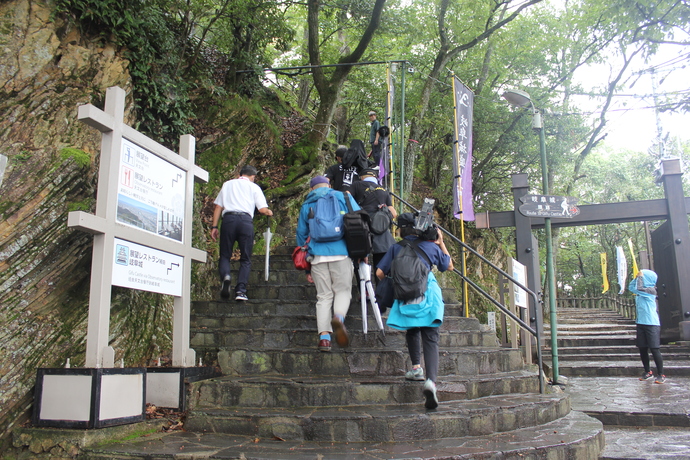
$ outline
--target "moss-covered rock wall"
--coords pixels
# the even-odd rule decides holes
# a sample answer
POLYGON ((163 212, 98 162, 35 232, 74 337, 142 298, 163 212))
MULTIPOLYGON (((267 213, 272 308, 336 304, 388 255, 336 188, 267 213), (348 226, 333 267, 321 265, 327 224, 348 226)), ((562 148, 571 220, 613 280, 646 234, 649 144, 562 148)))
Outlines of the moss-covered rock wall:
MULTIPOLYGON (((77 106, 88 103, 102 108, 107 87, 120 86, 128 93, 125 122, 135 125, 129 64, 121 48, 84 38, 76 28, 54 16, 51 0, 0 0, 0 452, 10 430, 25 421, 32 403, 36 368, 63 366, 68 357, 73 367, 84 365, 84 360, 92 236, 66 227, 67 213, 74 210, 95 211, 100 133, 77 120, 77 106)), ((202 300, 217 295, 218 282, 216 272, 217 244, 211 242, 208 235, 214 199, 223 182, 235 176, 243 164, 251 163, 259 169, 258 181, 277 215, 272 219, 256 218, 257 254, 264 251, 260 235, 269 224, 277 235, 272 244, 295 238, 288 229, 293 228, 296 211, 312 168, 308 164, 292 170, 284 159, 287 150, 293 147, 302 134, 304 119, 268 92, 250 100, 233 95, 196 101, 199 117, 191 122, 197 142, 197 163, 210 172, 210 184, 197 185, 195 205, 194 246, 209 251, 208 263, 193 266, 193 297, 202 300)), ((170 354, 172 297, 114 288, 111 309, 110 343, 116 349, 116 361, 124 360, 126 366, 145 365, 170 354)))

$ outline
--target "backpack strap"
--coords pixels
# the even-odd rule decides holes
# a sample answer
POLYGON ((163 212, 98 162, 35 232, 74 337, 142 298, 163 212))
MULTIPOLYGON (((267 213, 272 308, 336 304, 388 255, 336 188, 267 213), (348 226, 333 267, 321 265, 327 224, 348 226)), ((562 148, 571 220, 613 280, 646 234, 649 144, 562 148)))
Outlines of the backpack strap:
POLYGON ((347 208, 348 208, 348 213, 350 213, 354 212, 354 211, 351 205, 350 198, 350 192, 348 191, 344 191, 346 192, 343 192, 347 208))
POLYGON ((423 250, 419 248, 419 244, 420 244, 422 240, 418 239, 412 242, 408 240, 403 238, 398 244, 402 246, 408 246, 412 248, 417 254, 421 258, 426 261, 431 270, 432 264, 427 254, 423 250))

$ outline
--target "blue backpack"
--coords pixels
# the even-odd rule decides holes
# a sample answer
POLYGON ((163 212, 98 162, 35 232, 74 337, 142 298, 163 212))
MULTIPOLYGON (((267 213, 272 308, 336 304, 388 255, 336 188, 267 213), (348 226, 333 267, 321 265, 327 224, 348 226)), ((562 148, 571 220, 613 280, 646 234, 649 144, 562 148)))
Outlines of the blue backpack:
POLYGON ((309 216, 310 221, 309 226, 309 233, 312 239, 317 242, 330 242, 342 239, 344 235, 343 217, 345 213, 342 209, 336 193, 332 189, 329 192, 317 200, 315 206, 310 209, 309 216))

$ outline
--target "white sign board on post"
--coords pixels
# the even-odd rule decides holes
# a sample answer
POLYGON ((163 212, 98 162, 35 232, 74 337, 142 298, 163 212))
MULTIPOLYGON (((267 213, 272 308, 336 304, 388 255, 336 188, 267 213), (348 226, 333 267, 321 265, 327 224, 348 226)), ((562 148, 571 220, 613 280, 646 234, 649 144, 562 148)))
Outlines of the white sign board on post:
POLYGON ((123 139, 120 161, 117 207, 117 222, 131 226, 181 242, 184 229, 185 194, 186 172, 126 139, 123 139))
POLYGON ((206 252, 192 247, 191 229, 194 182, 208 182, 208 173, 194 164, 195 139, 190 135, 181 136, 179 154, 170 150, 124 123, 125 93, 119 86, 107 89, 104 111, 90 104, 79 106, 78 119, 102 132, 101 153, 98 182, 98 196, 95 215, 79 211, 69 213, 68 226, 94 234, 86 357, 86 367, 113 367, 114 351, 109 345, 109 326, 111 295, 111 286, 115 285, 172 295, 174 296, 172 361, 174 366, 185 367, 195 365, 195 353, 189 348, 191 261, 206 262, 206 252))
MULTIPOLYGON (((511 281, 509 284, 509 296, 511 311, 520 319, 529 324, 528 314, 529 308, 529 304, 526 291, 511 281)), ((525 358, 527 363, 531 362, 531 339, 527 332, 523 330, 513 321, 511 321, 511 344, 514 348, 518 347, 518 336, 517 331, 520 330, 520 335, 522 344, 525 350, 525 358)), ((513 278, 523 286, 527 286, 527 267, 511 257, 509 260, 509 272, 513 278)))
POLYGON ((184 261, 182 257, 127 241, 115 238, 115 249, 112 282, 113 285, 152 292, 177 296, 182 295, 182 278, 184 261))

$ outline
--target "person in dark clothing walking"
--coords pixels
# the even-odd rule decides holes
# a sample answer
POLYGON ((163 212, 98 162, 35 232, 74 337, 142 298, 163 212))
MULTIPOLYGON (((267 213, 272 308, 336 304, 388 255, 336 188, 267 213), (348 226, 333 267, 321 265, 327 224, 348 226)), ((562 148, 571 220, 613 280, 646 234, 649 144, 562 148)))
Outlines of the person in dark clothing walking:
POLYGON ((240 264, 237 283, 235 287, 235 300, 248 301, 247 292, 254 238, 253 217, 255 208, 263 215, 272 216, 272 212, 268 207, 263 191, 255 182, 257 171, 255 167, 250 165, 244 165, 241 170, 239 177, 225 182, 215 201, 215 205, 211 235, 212 240, 217 241, 219 234, 218 226, 221 216, 219 272, 222 284, 221 293, 221 298, 229 298, 231 281, 230 261, 234 244, 237 242, 240 250, 240 264))
POLYGON ((390 229, 394 219, 397 218, 397 213, 392 204, 392 199, 390 193, 384 188, 380 186, 377 179, 377 171, 373 169, 364 169, 360 174, 360 180, 353 185, 353 195, 356 201, 369 215, 372 223, 377 213, 382 212, 389 220, 389 224, 387 228, 381 232, 372 225, 371 231, 373 236, 372 247, 374 273, 380 261, 388 250, 395 242, 390 229))
POLYGON ((380 162, 382 142, 381 144, 380 139, 380 135, 379 133, 380 123, 377 119, 377 115, 375 111, 369 111, 369 118, 371 123, 370 132, 370 136, 369 140, 371 147, 371 153, 370 155, 373 161, 374 166, 378 167, 380 162))
POLYGON ((340 145, 335 152, 335 156, 337 163, 329 167, 325 172, 324 176, 329 179, 331 188, 342 192, 351 191, 352 185, 359 180, 358 170, 358 166, 355 164, 348 166, 343 165, 343 158, 348 151, 348 146, 340 145))

